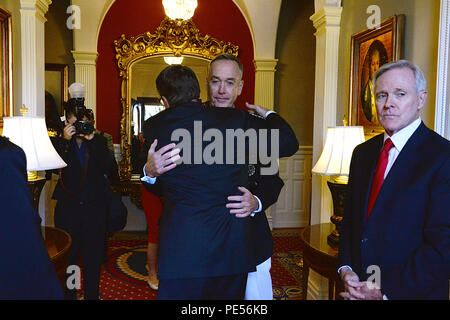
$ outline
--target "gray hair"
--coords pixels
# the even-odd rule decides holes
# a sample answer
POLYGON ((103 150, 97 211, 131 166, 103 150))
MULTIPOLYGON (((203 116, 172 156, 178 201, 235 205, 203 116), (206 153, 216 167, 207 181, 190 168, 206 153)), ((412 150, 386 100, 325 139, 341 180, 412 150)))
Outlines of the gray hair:
POLYGON ((222 60, 230 61, 234 61, 238 66, 242 77, 243 73, 243 65, 239 59, 235 56, 231 54, 221 54, 217 56, 209 63, 209 66, 211 66, 214 62, 222 60))
POLYGON ((375 88, 376 82, 379 77, 386 72, 393 69, 408 68, 414 73, 417 95, 422 91, 426 91, 426 81, 422 71, 418 66, 407 60, 401 60, 393 62, 384 65, 378 69, 373 78, 373 88, 375 88))

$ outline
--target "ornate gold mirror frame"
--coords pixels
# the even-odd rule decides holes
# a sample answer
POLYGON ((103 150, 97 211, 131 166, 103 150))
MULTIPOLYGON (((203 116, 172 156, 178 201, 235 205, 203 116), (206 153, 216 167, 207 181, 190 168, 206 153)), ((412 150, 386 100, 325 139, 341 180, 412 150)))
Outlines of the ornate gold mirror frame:
POLYGON ((183 20, 179 19, 175 20, 166 17, 161 23, 153 35, 149 32, 127 39, 124 34, 117 40, 114 41, 117 64, 121 80, 121 97, 122 113, 120 125, 121 145, 120 177, 122 181, 130 180, 132 175, 131 156, 131 113, 130 108, 131 66, 138 61, 145 58, 157 56, 179 56, 194 57, 210 61, 217 55, 225 53, 238 56, 238 47, 228 42, 223 42, 211 37, 208 35, 203 36, 195 25, 192 20, 183 20))

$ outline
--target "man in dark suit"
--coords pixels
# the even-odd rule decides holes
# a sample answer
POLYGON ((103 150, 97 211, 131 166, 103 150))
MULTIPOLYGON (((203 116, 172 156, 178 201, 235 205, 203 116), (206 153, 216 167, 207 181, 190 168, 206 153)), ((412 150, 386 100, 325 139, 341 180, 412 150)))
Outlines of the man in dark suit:
POLYGON ((382 66, 374 76, 375 100, 379 122, 385 128, 385 133, 377 136, 356 147, 352 157, 344 218, 342 223, 338 262, 340 267, 338 271, 346 289, 340 296, 350 299, 449 299, 450 252, 450 142, 426 127, 421 120, 419 114, 427 99, 426 82, 420 69, 408 61, 403 60, 382 66))
MULTIPOLYGON (((251 216, 252 239, 254 243, 254 251, 256 262, 256 271, 248 274, 245 300, 273 300, 272 284, 270 272, 271 264, 271 257, 273 253, 273 241, 269 225, 264 210, 276 202, 284 184, 278 173, 271 175, 261 175, 261 163, 249 164, 248 171, 248 182, 246 186, 239 186, 238 191, 242 193, 238 195, 230 195, 229 200, 234 202, 227 203, 227 207, 231 209, 230 212, 240 218, 251 216)), ((235 101, 241 93, 244 81, 242 80, 243 66, 237 57, 223 53, 210 62, 207 83, 209 101, 205 104, 210 107, 235 108, 235 101)), ((178 154, 169 146, 165 146, 158 151, 149 153, 149 171, 152 177, 156 177, 174 168, 172 158, 178 154)))
POLYGON ((39 216, 32 206, 30 193, 27 186, 26 159, 23 150, 0 135, 0 215, 1 219, 0 228, 0 251, 2 258, 0 265, 0 299, 62 299, 62 289, 53 265, 50 260, 42 237, 39 216))
MULTIPOLYGON (((245 164, 221 164, 220 160, 209 164, 194 159, 195 164, 190 164, 184 161, 187 154, 195 155, 198 151, 197 140, 191 146, 183 150, 183 163, 158 178, 160 184, 146 185, 150 191, 159 186, 162 190, 164 206, 160 221, 158 269, 160 282, 158 299, 244 299, 246 279, 249 271, 254 271, 255 261, 250 240, 250 219, 239 219, 230 214, 226 207, 227 197, 239 186, 245 185, 247 178, 247 168, 245 164)), ((182 128, 189 133, 196 135, 195 125, 201 122, 203 131, 215 130, 225 136, 228 129, 278 129, 280 136, 279 156, 290 156, 298 150, 298 143, 292 130, 287 123, 275 114, 270 114, 266 121, 250 115, 246 111, 223 108, 206 108, 197 102, 199 95, 198 81, 190 68, 179 66, 167 67, 158 77, 156 86, 168 109, 146 121, 144 131, 146 141, 158 141, 162 146, 172 141, 171 135, 173 131, 182 128)), ((224 143, 222 152, 217 149, 215 154, 230 154, 229 144, 224 143)), ((259 107, 257 111, 266 114, 266 110, 259 107)), ((208 147, 204 140, 199 147, 208 147)))

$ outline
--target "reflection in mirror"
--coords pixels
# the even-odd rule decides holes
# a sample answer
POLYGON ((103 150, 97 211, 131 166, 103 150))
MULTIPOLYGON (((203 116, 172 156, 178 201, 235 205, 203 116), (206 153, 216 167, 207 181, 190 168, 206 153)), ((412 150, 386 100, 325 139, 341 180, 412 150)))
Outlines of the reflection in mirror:
MULTIPOLYGON (((143 126, 145 121, 165 109, 156 88, 156 79, 160 72, 168 66, 161 55, 156 57, 151 57, 139 60, 131 66, 130 101, 130 108, 131 148, 131 158, 132 174, 139 175, 146 160, 148 150, 144 150, 143 126)), ((206 80, 209 61, 204 59, 189 57, 184 57, 182 64, 191 68, 195 73, 199 82, 201 93, 200 97, 202 101, 207 101, 206 80)))
POLYGON ((131 111, 132 115, 131 128, 133 136, 138 136, 143 130, 143 125, 146 120, 151 117, 155 115, 161 111, 165 109, 161 101, 156 97, 139 97, 136 99, 132 98, 131 103, 131 111))

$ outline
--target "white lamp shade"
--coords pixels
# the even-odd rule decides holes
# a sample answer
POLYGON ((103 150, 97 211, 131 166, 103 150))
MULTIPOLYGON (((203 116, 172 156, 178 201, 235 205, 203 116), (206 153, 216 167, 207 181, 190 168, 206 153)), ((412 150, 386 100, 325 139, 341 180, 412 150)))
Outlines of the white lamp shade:
POLYGON ((3 135, 9 138, 10 141, 22 148, 25 153, 27 162, 27 171, 33 171, 50 170, 65 167, 67 165, 61 158, 54 148, 48 135, 44 117, 38 117, 24 116, 22 117, 5 117, 4 122, 3 135))
POLYGON ((352 153, 355 147, 365 141, 363 127, 361 126, 341 126, 339 127, 330 127, 327 129, 327 133, 325 145, 321 155, 319 159, 312 170, 313 173, 324 175, 349 175, 349 171, 352 153))
POLYGON ((197 0, 164 0, 162 1, 165 11, 166 15, 172 20, 179 19, 187 20, 191 18, 194 14, 194 12, 197 6, 197 0))

